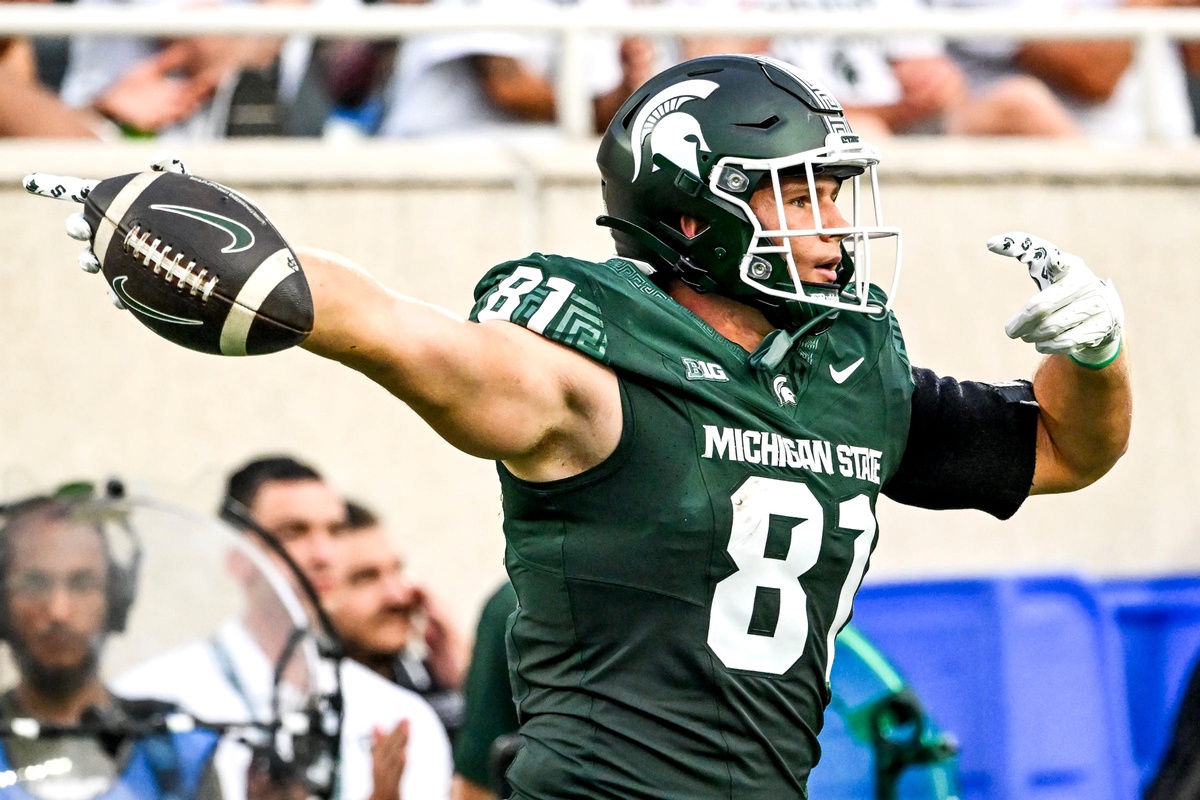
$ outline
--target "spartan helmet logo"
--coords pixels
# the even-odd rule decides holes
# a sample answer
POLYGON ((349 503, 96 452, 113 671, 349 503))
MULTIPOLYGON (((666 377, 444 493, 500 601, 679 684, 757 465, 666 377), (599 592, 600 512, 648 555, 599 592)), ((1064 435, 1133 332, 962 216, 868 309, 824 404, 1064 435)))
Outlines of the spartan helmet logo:
POLYGON ((781 406, 796 405, 796 397, 794 392, 787 384, 788 378, 785 376, 777 376, 773 381, 773 388, 778 401, 781 406))
MULTIPOLYGON (((694 79, 668 86, 645 102, 635 118, 631 129, 633 138, 631 145, 634 162, 632 181, 636 181, 641 171, 642 145, 649 136, 652 154, 660 154, 681 168, 699 177, 698 151, 710 152, 697 120, 691 115, 678 109, 687 102, 708 97, 720 85, 710 80, 694 79)), ((651 172, 659 169, 658 165, 652 165, 651 172)))

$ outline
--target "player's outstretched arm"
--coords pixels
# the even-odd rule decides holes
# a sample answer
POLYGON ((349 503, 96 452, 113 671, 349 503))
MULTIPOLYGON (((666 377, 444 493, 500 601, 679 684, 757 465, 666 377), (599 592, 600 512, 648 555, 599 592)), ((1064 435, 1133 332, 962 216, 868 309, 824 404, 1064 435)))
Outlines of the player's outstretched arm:
POLYGON ((221 186, 191 176, 176 158, 155 163, 150 172, 99 181, 36 173, 26 177, 25 188, 33 194, 85 204, 85 212, 68 217, 67 234, 87 243, 79 262, 88 273, 104 272, 113 305, 133 311, 138 320, 169 340, 200 351, 228 355, 271 352, 301 343, 309 350, 358 370, 410 405, 447 441, 469 454, 505 462, 518 477, 538 481, 572 476, 600 462, 615 449, 621 430, 620 398, 615 375, 601 364, 516 325, 498 320, 475 324, 424 302, 397 295, 340 255, 291 248, 245 198, 221 186), (207 244, 179 233, 179 217, 209 236, 207 244), (137 236, 147 205, 155 214, 154 231, 137 236), (176 173, 171 180, 153 173, 176 173), (146 199, 151 188, 159 202, 146 199))
POLYGON ((504 461, 516 474, 530 480, 548 480, 576 474, 601 461, 613 450, 620 435, 620 401, 615 375, 599 363, 504 320, 475 324, 435 306, 391 292, 355 264, 333 253, 301 248, 297 249, 314 301, 314 329, 302 347, 361 372, 407 403, 450 443, 472 455, 504 461))
POLYGON ((1123 308, 1111 281, 1098 279, 1079 257, 1067 254, 1045 240, 1017 231, 990 238, 987 246, 992 252, 1016 258, 1027 267, 1040 290, 1006 326, 1007 335, 1035 344, 1038 351, 1047 354, 1034 375, 1034 392, 1040 408, 1036 457, 1032 494, 1067 492, 1087 486, 1106 474, 1127 449, 1132 417, 1132 396, 1128 353, 1123 334, 1123 308))

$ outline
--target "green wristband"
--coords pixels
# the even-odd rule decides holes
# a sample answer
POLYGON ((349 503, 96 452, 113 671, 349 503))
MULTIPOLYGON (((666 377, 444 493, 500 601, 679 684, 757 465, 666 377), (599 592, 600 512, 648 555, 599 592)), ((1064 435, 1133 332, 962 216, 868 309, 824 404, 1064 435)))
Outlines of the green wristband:
POLYGON ((1100 362, 1093 363, 1081 360, 1074 354, 1069 355, 1070 359, 1081 367, 1091 370, 1100 370, 1106 367, 1115 361, 1120 354, 1123 348, 1123 337, 1119 337, 1116 342, 1117 346, 1114 352, 1107 358, 1100 362))

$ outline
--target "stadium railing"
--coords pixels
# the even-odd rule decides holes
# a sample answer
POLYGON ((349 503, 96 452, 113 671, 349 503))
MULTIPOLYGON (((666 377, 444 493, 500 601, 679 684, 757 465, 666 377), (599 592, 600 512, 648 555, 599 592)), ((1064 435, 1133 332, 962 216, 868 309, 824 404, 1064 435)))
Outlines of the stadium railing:
POLYGON ((1200 39, 1200 9, 1129 9, 1029 16, 993 11, 934 11, 912 14, 806 11, 802 13, 744 12, 733 15, 685 15, 667 8, 640 7, 617 14, 574 8, 473 10, 469 17, 457 10, 434 6, 366 6, 351 14, 342 9, 258 7, 199 8, 185 12, 159 15, 146 14, 141 7, 99 8, 60 4, 0 3, 0 36, 98 34, 172 36, 200 34, 311 35, 330 38, 389 39, 424 33, 486 29, 556 35, 561 41, 561 59, 556 81, 560 125, 567 135, 583 138, 591 134, 591 107, 586 93, 584 37, 592 33, 662 36, 693 35, 885 35, 927 33, 958 39, 994 38, 1032 39, 1126 39, 1135 42, 1138 63, 1146 66, 1141 72, 1152 141, 1164 138, 1153 109, 1157 93, 1149 90, 1158 80, 1157 65, 1173 41, 1200 39))

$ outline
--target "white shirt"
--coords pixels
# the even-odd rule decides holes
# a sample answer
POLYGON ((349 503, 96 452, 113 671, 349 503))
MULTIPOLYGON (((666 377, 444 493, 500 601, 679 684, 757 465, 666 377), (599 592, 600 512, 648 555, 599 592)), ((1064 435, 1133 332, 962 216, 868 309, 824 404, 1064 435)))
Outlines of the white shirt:
MULTIPOLYGON (((943 42, 936 36, 902 36, 884 38, 863 36, 833 36, 819 34, 802 36, 779 36, 772 39, 769 54, 810 74, 826 87, 845 106, 875 106, 890 105, 901 100, 901 88, 893 73, 891 60, 937 56, 944 54, 943 42)), ((777 14, 798 17, 808 12, 827 11, 852 11, 868 15, 874 12, 911 13, 921 8, 920 0, 669 0, 671 5, 692 13, 703 12, 733 14, 746 9, 769 10, 777 14)))
MULTIPOLYGON (((892 60, 943 55, 942 41, 934 36, 877 37, 816 35, 777 37, 772 41, 771 54, 813 74, 846 106, 880 106, 894 104, 900 100, 902 92, 891 65, 892 60)), ((778 12, 798 15, 808 11, 851 11, 868 15, 875 11, 908 14, 920 8, 919 0, 760 0, 763 5, 778 12)))
MULTIPOLYGON (((552 78, 557 64, 555 36, 481 30, 419 36, 403 41, 387 95, 387 110, 378 133, 386 137, 411 137, 505 131, 514 133, 553 129, 552 125, 527 122, 495 106, 484 93, 469 57, 483 55, 515 58, 533 73, 552 78)), ((614 36, 594 35, 585 38, 588 89, 594 96, 615 89, 622 79, 618 41, 614 36)), ((432 0, 442 6, 460 9, 464 15, 481 8, 492 7, 508 10, 537 9, 561 5, 553 0, 432 0)), ((624 0, 579 0, 573 5, 610 7, 624 4, 624 0)))
MULTIPOLYGON (((1072 114, 1082 130, 1091 137, 1125 144, 1144 142, 1147 136, 1147 112, 1139 66, 1135 61, 1125 72, 1108 100, 1100 103, 1087 103, 1058 93, 1059 99, 1072 114)), ((1023 73, 1013 61, 1022 43, 1008 38, 958 40, 952 44, 951 52, 964 71, 973 92, 979 92, 1002 78, 1023 73)), ((1161 78, 1154 87, 1158 121, 1169 141, 1180 142, 1190 139, 1194 131, 1183 63, 1173 47, 1155 72, 1161 78)), ((931 7, 1005 10, 1034 17, 1038 15, 1077 9, 1106 9, 1121 6, 1121 0, 926 0, 931 7)))
MULTIPOLYGON (((269 718, 274 667, 239 620, 223 623, 214 639, 185 645, 138 666, 120 676, 110 685, 116 694, 128 697, 149 697, 177 703, 188 712, 213 721, 245 721, 269 718)), ((344 660, 340 669, 344 706, 339 773, 340 800, 366 800, 372 789, 371 741, 375 727, 390 731, 402 718, 410 721, 405 765, 400 787, 404 800, 444 800, 449 797, 452 765, 449 741, 432 708, 418 695, 394 685, 354 661, 344 660)), ((214 760, 225 796, 232 799, 245 797, 249 752, 240 745, 223 741, 214 760)))

